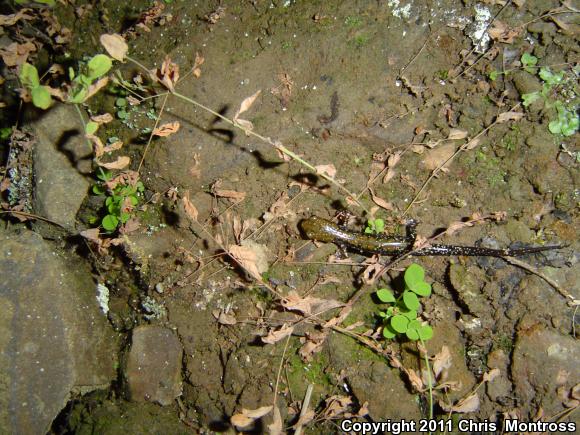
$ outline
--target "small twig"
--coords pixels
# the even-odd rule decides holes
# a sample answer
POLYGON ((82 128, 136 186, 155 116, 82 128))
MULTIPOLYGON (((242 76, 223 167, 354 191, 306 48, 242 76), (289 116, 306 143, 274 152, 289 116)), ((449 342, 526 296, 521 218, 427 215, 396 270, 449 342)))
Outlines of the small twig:
POLYGON ((313 384, 309 384, 307 388, 301 408, 301 410, 298 421, 297 425, 295 426, 295 430, 294 434, 297 435, 301 435, 302 431, 302 425, 301 420, 306 414, 307 413, 313 389, 313 384))
POLYGON ((573 296, 561 287, 555 281, 539 271, 528 264, 515 258, 511 257, 501 257, 506 261, 514 265, 522 268, 536 275, 541 278, 545 281, 564 297, 570 300, 569 303, 573 306, 580 306, 580 299, 573 296))
POLYGON ((169 94, 166 94, 163 100, 163 102, 161 108, 157 117, 156 118, 154 126, 149 137, 141 159, 138 167, 137 172, 139 173, 147 153, 149 147, 155 134, 155 131, 159 123, 161 117, 163 113, 167 100, 169 94))
POLYGON ((20 215, 29 218, 37 220, 41 220, 43 221, 59 227, 65 230, 70 233, 70 230, 58 223, 42 216, 37 215, 30 213, 20 211, 6 210, 2 210, 4 211, 0 211, 0 214, 11 214, 20 215))

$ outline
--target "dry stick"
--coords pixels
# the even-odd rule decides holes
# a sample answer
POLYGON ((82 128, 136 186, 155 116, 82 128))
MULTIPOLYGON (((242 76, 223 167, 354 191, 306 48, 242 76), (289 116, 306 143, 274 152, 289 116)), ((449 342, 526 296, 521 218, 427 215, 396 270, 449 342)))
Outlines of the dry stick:
POLYGON ((70 232, 67 228, 60 224, 56 222, 42 216, 37 215, 30 213, 19 211, 8 210, 4 211, 0 211, 0 214, 14 214, 23 216, 29 218, 39 220, 41 220, 59 227, 66 230, 70 232))
POLYGON ((274 393, 273 402, 273 406, 275 409, 278 393, 278 388, 282 370, 284 364, 285 356, 288 347, 291 334, 287 336, 287 337, 283 352, 278 370, 275 386, 274 393))
POLYGON ((571 306, 580 306, 580 299, 573 296, 568 292, 559 286, 558 283, 539 271, 528 264, 517 259, 512 257, 503 257, 504 260, 512 264, 522 268, 536 275, 544 280, 565 298, 570 299, 569 304, 571 306))
MULTIPOLYGON (((482 136, 498 123, 498 117, 495 118, 497 119, 484 129, 473 138, 458 148, 456 152, 431 172, 430 176, 428 178, 424 183, 413 199, 409 204, 405 210, 402 216, 403 217, 407 214, 411 207, 417 202, 418 198, 433 178, 438 175, 442 168, 444 167, 458 156, 462 152, 470 149, 470 144, 471 144, 482 136)), ((521 103, 517 103, 508 111, 513 111, 521 105, 521 103)), ((474 149, 477 145, 477 142, 473 147, 474 149)))
POLYGON ((298 421, 297 425, 295 426, 295 430, 294 435, 301 435, 302 431, 302 424, 301 420, 307 413, 313 389, 313 384, 309 384, 307 388, 301 408, 301 410, 298 421))
POLYGON ((155 134, 155 131, 158 125, 166 104, 168 96, 168 94, 166 94, 163 100, 163 102, 161 108, 157 117, 156 118, 155 123, 148 140, 147 144, 145 148, 141 159, 137 170, 137 173, 139 173, 147 153, 149 147, 155 134))

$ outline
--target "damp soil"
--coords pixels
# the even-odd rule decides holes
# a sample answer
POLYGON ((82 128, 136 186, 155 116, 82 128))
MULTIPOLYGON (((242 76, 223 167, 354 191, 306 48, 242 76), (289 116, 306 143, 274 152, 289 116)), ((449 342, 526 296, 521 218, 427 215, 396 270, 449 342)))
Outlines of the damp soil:
MULTIPOLYGON (((260 135, 278 141, 313 165, 333 165, 340 184, 357 195, 368 212, 387 221, 387 232, 404 232, 402 222, 411 217, 419 221, 418 234, 426 238, 477 213, 505 212, 507 218, 465 228, 440 242, 469 245, 482 242, 504 248, 512 243, 564 245, 563 249, 522 257, 542 277, 495 257, 420 257, 403 261, 372 285, 364 283, 365 255, 349 252, 347 261, 329 261, 337 247, 305 240, 298 222, 313 215, 332 220, 341 210, 350 212, 349 228, 361 232, 370 216, 341 191, 299 163, 285 157, 270 145, 246 134, 200 108, 173 97, 149 99, 122 124, 118 119, 110 130, 129 144, 135 166, 147 150, 140 172, 148 202, 137 214, 142 227, 127 236, 123 246, 95 261, 111 288, 109 321, 128 338, 135 326, 149 323, 174 329, 183 347, 183 394, 170 406, 133 402, 127 398, 121 365, 118 383, 107 392, 74 397, 52 428, 54 433, 189 433, 233 430, 229 418, 242 410, 271 405, 275 395, 285 429, 296 423, 307 388, 313 386, 310 408, 317 414, 304 428, 305 433, 339 433, 339 420, 365 409, 359 421, 414 420, 429 417, 428 394, 418 391, 401 368, 343 330, 351 331, 389 351, 404 368, 419 373, 425 368, 415 341, 386 341, 380 337, 380 306, 372 293, 381 287, 397 288, 403 269, 413 262, 423 266, 434 293, 423 302, 421 317, 433 327, 434 337, 425 344, 430 356, 447 347, 452 355, 443 380, 452 387, 435 393, 437 417, 499 422, 506 418, 580 421, 569 392, 579 381, 576 309, 542 275, 573 295, 578 295, 578 133, 566 138, 547 129, 556 111, 541 105, 522 108, 520 94, 542 86, 537 74, 524 71, 519 61, 523 53, 535 54, 539 63, 574 78, 569 101, 577 105, 578 89, 572 66, 578 62, 578 47, 568 14, 558 22, 542 15, 559 6, 558 2, 503 2, 403 1, 228 1, 216 2, 173 1, 164 6, 172 21, 137 33, 129 42, 131 56, 153 69, 168 56, 179 65, 182 78, 176 90, 231 119, 243 100, 261 89, 260 96, 243 116, 260 135), (276 294, 309 296, 343 303, 359 295, 340 331, 321 328, 280 306, 276 294), (238 243, 241 237, 257 243, 267 262, 262 285, 223 254, 223 247, 238 243), (524 25, 511 41, 490 41, 481 52, 473 50, 476 16, 482 7, 511 29, 524 25), (141 129, 154 123, 144 115, 149 109, 161 114, 161 123, 179 121, 179 132, 145 145, 141 129), (480 404, 473 409, 443 411, 443 404, 453 404, 469 395, 492 369, 499 369, 498 377, 476 389, 480 404), (260 338, 297 321, 293 334, 270 345, 260 338), (467 141, 478 138, 463 150, 419 192, 433 170, 467 141), (329 406, 331 396, 347 396, 351 402, 340 413, 329 406), (198 223, 191 221, 181 199, 186 195, 198 210, 198 223), (189 73, 197 53, 204 58, 199 77, 189 73), (304 344, 323 336, 313 353, 303 356, 304 344), (508 122, 494 123, 500 113, 521 112, 508 122), (219 194, 220 190, 244 192, 241 201, 219 194), (379 172, 384 171, 367 190, 369 179, 379 172), (462 138, 446 140, 453 133, 462 138)), ((74 27, 73 59, 99 50, 95 34, 125 31, 149 5, 136 1, 126 3, 102 1, 74 27)), ((114 111, 115 96, 105 96, 90 103, 93 112, 114 111)), ((101 205, 88 198, 78 217, 93 215, 101 205)), ((272 421, 270 413, 250 429, 262 433, 272 421)), ((340 307, 316 316, 319 324, 338 315, 340 307)), ((138 72, 129 62, 118 67, 126 78, 138 72)))

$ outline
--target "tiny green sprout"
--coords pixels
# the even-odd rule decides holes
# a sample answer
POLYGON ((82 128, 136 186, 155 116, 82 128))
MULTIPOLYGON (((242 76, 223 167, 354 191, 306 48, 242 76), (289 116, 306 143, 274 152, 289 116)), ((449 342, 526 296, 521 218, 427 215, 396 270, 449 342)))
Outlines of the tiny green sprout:
POLYGON ((85 129, 85 133, 90 135, 91 134, 95 134, 98 129, 99 125, 99 124, 93 121, 90 121, 86 124, 85 129))
POLYGON ((380 234, 384 232, 385 228, 385 224, 383 219, 378 218, 376 219, 369 219, 366 226, 365 231, 364 229, 365 234, 380 234))
POLYGON ((521 57, 521 59, 520 59, 525 71, 529 73, 534 74, 535 72, 535 68, 534 68, 538 61, 538 58, 528 53, 524 53, 521 57))
POLYGON ((537 100, 541 97, 539 92, 534 92, 530 93, 522 94, 523 106, 525 107, 529 107, 533 102, 537 100))
POLYGON ((579 119, 577 115, 571 111, 567 109, 561 101, 556 101, 554 105, 557 111, 558 116, 557 119, 550 122, 548 127, 551 133, 556 134, 561 134, 566 137, 571 136, 579 129, 579 119))
POLYGON ((52 98, 49 91, 49 88, 40 84, 39 76, 36 67, 28 63, 24 63, 21 68, 19 78, 24 86, 29 90, 32 98, 32 101, 35 106, 44 110, 49 108, 52 103, 52 98))
POLYGON ((489 75, 490 80, 494 81, 497 80, 498 76, 499 76, 499 72, 496 70, 494 70, 490 72, 489 75))

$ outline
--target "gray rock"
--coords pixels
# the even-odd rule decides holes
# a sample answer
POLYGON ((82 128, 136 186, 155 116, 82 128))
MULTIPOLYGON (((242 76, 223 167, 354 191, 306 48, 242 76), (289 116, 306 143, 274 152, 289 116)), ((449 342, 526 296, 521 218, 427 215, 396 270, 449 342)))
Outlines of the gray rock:
POLYGON ((169 405, 173 403, 174 399, 182 394, 182 380, 181 373, 183 349, 177 336, 171 330, 160 326, 142 325, 133 330, 131 348, 128 355, 125 373, 130 399, 137 402, 150 401, 163 405, 169 405))
POLYGON ((0 234, 0 349, 0 433, 45 434, 51 423, 68 401, 71 393, 83 393, 98 388, 107 388, 115 376, 115 342, 112 330, 105 317, 99 310, 95 297, 95 286, 88 269, 55 252, 52 246, 35 233, 27 231, 17 234, 0 234))
POLYGON ((89 189, 89 183, 82 174, 90 171, 90 165, 92 153, 90 146, 80 133, 82 127, 76 110, 71 105, 58 105, 49 111, 31 126, 32 131, 36 139, 33 158, 35 185, 34 200, 36 213, 37 213, 70 229, 74 229, 76 215, 89 189))
MULTIPOLYGON (((575 339, 544 327, 537 323, 536 324, 531 315, 523 320, 518 327, 519 331, 513 354, 512 373, 511 373, 516 393, 522 404, 527 404, 522 411, 533 415, 535 409, 531 403, 541 404, 546 415, 553 415, 563 410, 562 399, 558 393, 558 389, 569 391, 580 380, 580 349, 575 339)), ((575 416, 572 420, 580 422, 580 417, 575 416)))

